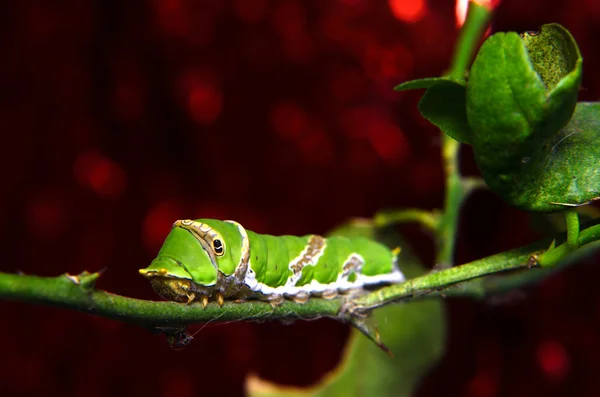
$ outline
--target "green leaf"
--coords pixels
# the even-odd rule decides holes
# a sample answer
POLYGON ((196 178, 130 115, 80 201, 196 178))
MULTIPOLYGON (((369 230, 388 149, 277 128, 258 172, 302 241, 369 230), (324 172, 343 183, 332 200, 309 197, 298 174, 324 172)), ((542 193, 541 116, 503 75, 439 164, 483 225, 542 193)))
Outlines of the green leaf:
MULTIPOLYGON (((533 198, 535 191, 549 187, 533 175, 535 169, 530 162, 548 143, 548 139, 555 139, 573 114, 581 78, 582 62, 576 43, 566 29, 556 24, 542 26, 540 33, 526 33, 522 38, 515 33, 498 33, 485 40, 473 64, 466 89, 467 116, 472 133, 470 138, 477 163, 489 188, 509 203, 524 209, 538 211, 554 211, 560 208, 533 198)), ((568 196, 568 192, 555 192, 552 197, 568 196)))
MULTIPOLYGON (((543 118, 541 111, 545 102, 545 87, 529 61, 524 44, 517 33, 498 33, 487 39, 480 49, 471 69, 467 89, 467 116, 473 132, 473 145, 480 168, 485 175, 491 173, 494 177, 500 169, 510 176, 518 171, 513 170, 515 164, 519 164, 522 156, 520 148, 525 144, 543 118), (513 150, 494 152, 502 147, 508 147, 513 150)), ((510 179, 503 175, 499 175, 499 179, 510 179)))
POLYGON ((600 102, 579 102, 570 122, 554 136, 547 139, 524 165, 520 183, 524 187, 521 192, 521 199, 531 207, 548 212, 567 209, 571 207, 585 204, 600 197, 600 102))
POLYGON ((546 114, 548 114, 548 127, 542 129, 546 137, 555 135, 557 130, 569 121, 575 109, 579 87, 581 82, 582 68, 582 58, 574 39, 565 28, 557 24, 543 25, 540 32, 528 32, 521 35, 533 67, 544 83, 547 93, 546 114))
POLYGON ((396 91, 401 91, 417 89, 427 89, 437 85, 441 83, 454 83, 460 85, 465 86, 465 82, 462 80, 458 80, 451 77, 445 76, 440 77, 433 77, 414 80, 408 81, 400 84, 393 88, 396 91))
MULTIPOLYGON (((416 301, 408 304, 388 305, 375 311, 374 315, 379 327, 382 339, 394 354, 394 359, 388 356, 357 330, 353 330, 340 365, 319 384, 309 389, 282 388, 254 378, 248 382, 248 395, 256 397, 303 396, 382 396, 407 396, 411 395, 421 379, 442 356, 445 342, 445 312, 442 303, 438 298, 425 301, 416 301)), ((399 237, 388 229, 376 231, 370 221, 365 220, 347 224, 335 230, 331 234, 350 236, 361 236, 376 238, 392 247, 401 245, 400 265, 404 273, 411 278, 425 272, 423 268, 407 246, 399 237)))
POLYGON ((418 108, 423 117, 439 128, 443 132, 458 141, 464 143, 470 143, 470 136, 471 132, 466 115, 466 90, 464 86, 459 84, 447 82, 443 82, 429 88, 425 93, 419 103, 418 108))
POLYGON ((436 77, 409 81, 401 84, 395 87, 397 91, 426 88, 426 91, 419 103, 419 110, 423 117, 439 128, 442 132, 463 143, 469 143, 470 129, 466 115, 466 97, 465 82, 461 80, 457 80, 450 77, 436 77))

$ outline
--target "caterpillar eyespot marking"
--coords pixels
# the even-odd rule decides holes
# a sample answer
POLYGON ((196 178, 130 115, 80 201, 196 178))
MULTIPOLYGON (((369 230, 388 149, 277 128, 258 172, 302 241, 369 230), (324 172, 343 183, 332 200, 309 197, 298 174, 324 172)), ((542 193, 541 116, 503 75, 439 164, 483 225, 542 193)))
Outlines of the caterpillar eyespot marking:
POLYGON ((220 239, 215 239, 213 242, 213 248, 216 254, 221 256, 222 255, 224 254, 224 249, 223 244, 220 239))
POLYGON ((315 295, 333 300, 338 294, 402 282, 406 279, 398 267, 397 260, 400 249, 391 250, 376 241, 360 237, 349 238, 336 236, 327 238, 316 235, 296 236, 277 236, 258 234, 244 228, 237 222, 206 219, 192 220, 178 220, 174 224, 157 256, 146 269, 140 269, 140 273, 149 279, 154 290, 165 299, 183 302, 200 301, 204 306, 210 299, 217 302, 253 299, 268 301, 275 305, 288 298, 302 304, 315 295))

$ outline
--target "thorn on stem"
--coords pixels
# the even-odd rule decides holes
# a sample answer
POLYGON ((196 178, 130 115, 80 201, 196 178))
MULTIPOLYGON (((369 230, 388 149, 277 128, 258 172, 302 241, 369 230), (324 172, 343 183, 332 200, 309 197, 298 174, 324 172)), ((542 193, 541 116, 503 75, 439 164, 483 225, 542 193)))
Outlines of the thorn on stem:
POLYGON ((538 256, 537 254, 532 254, 528 259, 527 266, 529 269, 537 267, 539 267, 539 263, 538 256))

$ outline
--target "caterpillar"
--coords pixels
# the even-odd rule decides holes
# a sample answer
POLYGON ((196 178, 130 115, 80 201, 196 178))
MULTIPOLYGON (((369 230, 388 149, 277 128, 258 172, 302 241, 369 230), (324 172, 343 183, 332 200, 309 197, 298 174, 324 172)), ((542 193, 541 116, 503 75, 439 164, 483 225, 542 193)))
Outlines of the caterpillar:
POLYGON ((165 299, 188 303, 199 301, 206 307, 210 297, 222 306, 225 300, 237 300, 256 299, 268 301, 274 306, 290 298, 299 303, 305 303, 312 295, 332 300, 340 293, 359 291, 365 288, 401 282, 405 279, 397 264, 397 257, 400 249, 391 250, 378 242, 362 237, 323 237, 318 235, 294 236, 276 236, 254 233, 235 221, 224 221, 208 219, 178 220, 174 223, 157 256, 147 268, 138 271, 148 279, 156 293, 165 299))

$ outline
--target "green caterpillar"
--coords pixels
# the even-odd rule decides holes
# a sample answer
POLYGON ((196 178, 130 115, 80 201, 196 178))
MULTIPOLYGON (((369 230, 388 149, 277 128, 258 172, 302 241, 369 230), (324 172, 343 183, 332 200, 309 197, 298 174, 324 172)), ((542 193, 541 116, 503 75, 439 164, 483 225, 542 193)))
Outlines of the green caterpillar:
POLYGON ((149 279, 154 290, 163 298, 190 303, 198 299, 205 307, 212 296, 221 306, 225 300, 246 299, 266 300, 275 305, 287 298, 300 303, 306 302, 310 296, 320 296, 327 299, 333 299, 340 293, 359 290, 363 287, 402 282, 406 280, 396 264, 399 248, 391 250, 381 244, 365 238, 325 237, 310 235, 301 237, 261 235, 248 230, 235 221, 200 220, 179 220, 175 222, 156 258, 147 269, 140 269, 140 273, 149 279))

